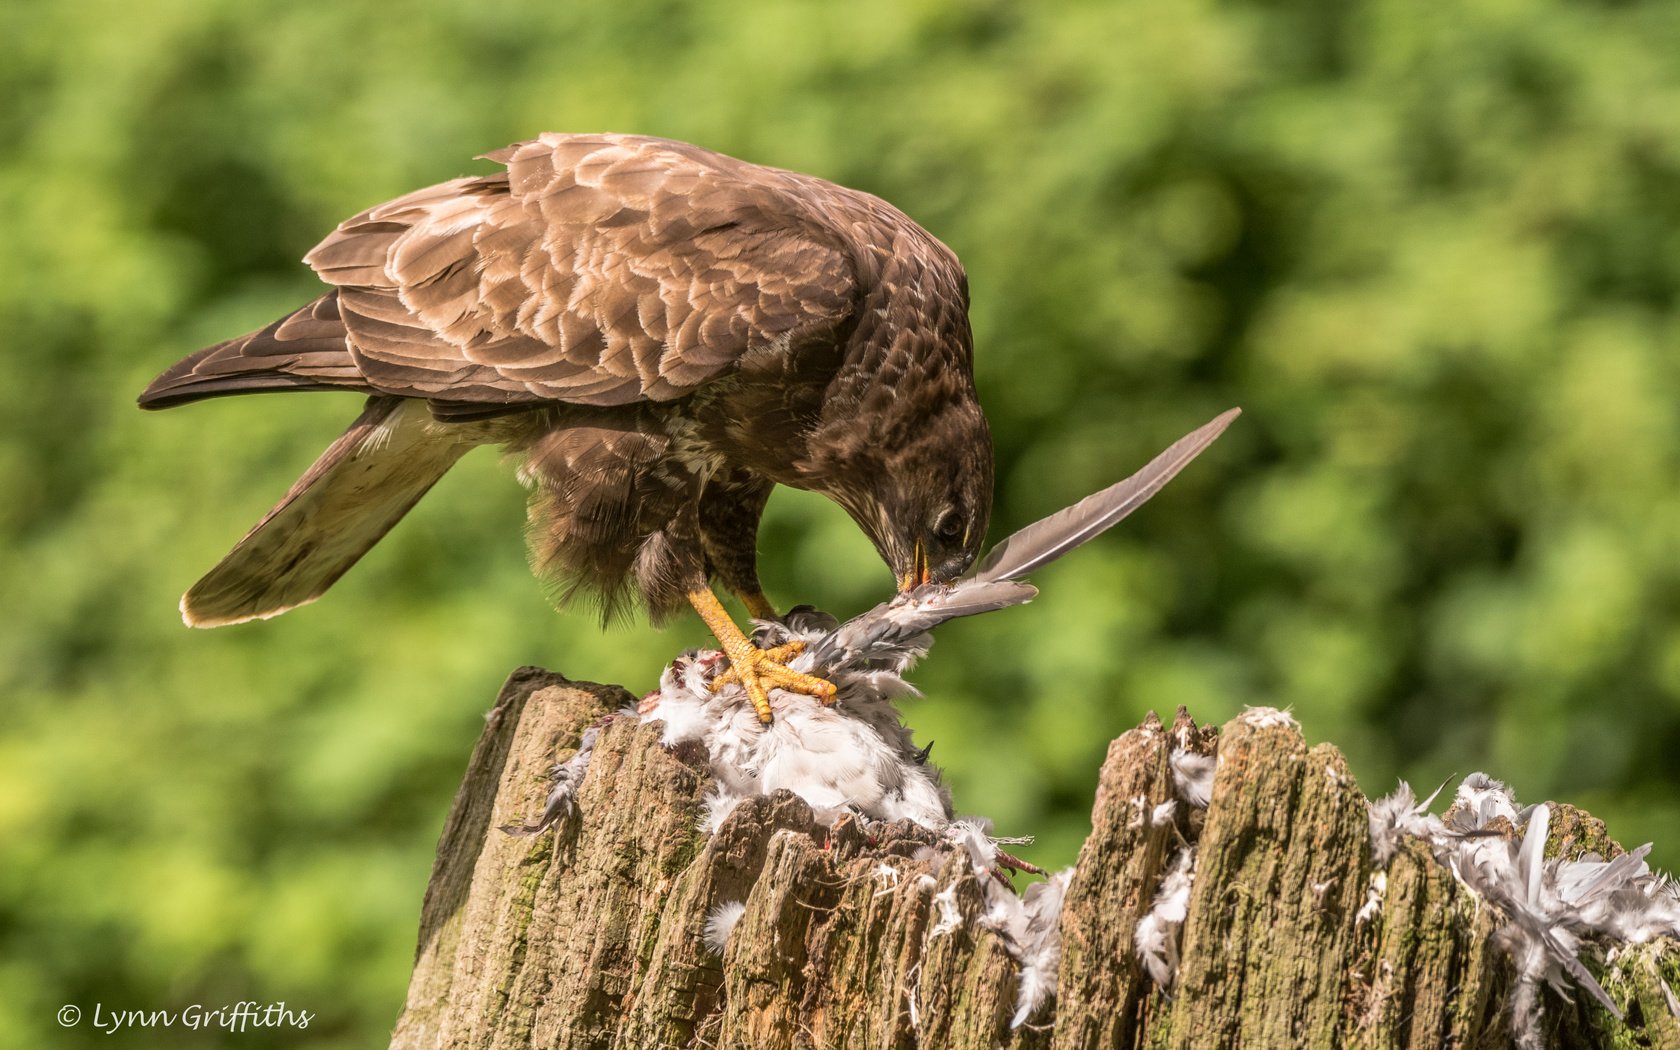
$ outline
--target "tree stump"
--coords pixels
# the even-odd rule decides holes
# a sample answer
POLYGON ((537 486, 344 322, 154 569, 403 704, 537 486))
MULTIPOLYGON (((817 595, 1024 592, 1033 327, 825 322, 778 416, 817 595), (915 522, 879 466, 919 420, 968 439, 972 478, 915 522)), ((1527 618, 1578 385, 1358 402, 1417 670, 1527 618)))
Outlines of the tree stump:
MULTIPOLYGON (((1052 998, 1014 1027, 1021 967, 987 918, 987 878, 936 832, 908 824, 817 823, 805 802, 786 792, 743 802, 713 835, 699 829, 710 778, 705 754, 663 748, 658 727, 613 714, 634 701, 627 692, 525 667, 510 677, 488 719, 443 832, 422 911, 416 967, 392 1048, 919 1047, 1437 1048, 1513 1046, 1507 1014, 1512 964, 1490 939, 1501 917, 1471 894, 1417 842, 1406 844, 1381 872, 1373 862, 1365 800, 1333 746, 1308 747, 1288 719, 1238 718, 1215 734, 1180 715, 1171 728, 1152 717, 1113 742, 1101 771, 1091 836, 1082 849, 1060 910, 1061 958, 1052 998), (1194 877, 1177 940, 1176 982, 1165 991, 1141 967, 1133 939, 1176 855, 1194 842, 1194 877), (573 807, 549 830, 525 838, 500 831, 543 812, 553 766, 573 753, 589 726, 601 728, 573 807), (1174 756, 1218 753, 1207 808, 1186 803, 1174 756), (739 911, 731 930, 716 918, 739 911)), ((1663 982, 1677 983, 1680 967, 1657 941, 1588 962, 1627 1017, 1623 1022, 1583 996, 1543 996, 1547 1045, 1680 1047, 1680 1029, 1663 982)), ((1590 817, 1558 806, 1553 845, 1619 852, 1590 817)))

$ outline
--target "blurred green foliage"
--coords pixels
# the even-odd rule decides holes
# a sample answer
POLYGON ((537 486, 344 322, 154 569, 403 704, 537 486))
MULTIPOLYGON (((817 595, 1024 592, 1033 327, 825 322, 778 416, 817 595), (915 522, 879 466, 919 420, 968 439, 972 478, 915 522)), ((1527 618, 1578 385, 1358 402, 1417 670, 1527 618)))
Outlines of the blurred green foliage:
MULTIPOLYGON (((168 1033, 179 1046, 374 1045, 397 1015, 435 837, 487 706, 506 672, 526 661, 645 691, 667 655, 704 638, 699 624, 599 633, 586 617, 553 615, 523 564, 523 494, 490 453, 473 455, 324 602, 275 621, 201 634, 180 627, 175 597, 260 515, 357 409, 351 396, 270 396, 142 416, 131 399, 152 375, 190 349, 257 327, 316 293, 299 257, 343 216, 410 189, 487 166, 465 158, 548 129, 663 134, 870 190, 898 204, 954 247, 971 272, 981 391, 995 425, 1000 471, 994 537, 1128 473, 1173 438, 1233 403, 1247 413, 1215 449, 1126 526, 1042 574, 1034 605, 945 629, 906 714, 946 767, 960 808, 1041 840, 1027 855, 1056 866, 1075 856, 1106 742, 1152 708, 1222 722, 1246 704, 1291 705, 1311 737, 1341 744, 1368 792, 1487 768, 1528 800, 1563 797, 1602 815, 1625 843, 1655 839, 1660 863, 1680 864, 1680 192, 1680 6, 1540 0, 1262 4, 1161 0, 1044 4, 869 0, 846 4, 282 3, 275 0, 74 0, 0 7, 8 58, 0 66, 0 317, 9 365, 0 393, 0 684, 0 1043, 160 1046, 157 1032, 107 1038, 55 1024, 60 1003, 153 1008, 279 999, 318 1015, 306 1033, 168 1033)), ((887 593, 891 580, 841 511, 809 495, 780 493, 761 543, 771 596, 853 613, 887 593)))

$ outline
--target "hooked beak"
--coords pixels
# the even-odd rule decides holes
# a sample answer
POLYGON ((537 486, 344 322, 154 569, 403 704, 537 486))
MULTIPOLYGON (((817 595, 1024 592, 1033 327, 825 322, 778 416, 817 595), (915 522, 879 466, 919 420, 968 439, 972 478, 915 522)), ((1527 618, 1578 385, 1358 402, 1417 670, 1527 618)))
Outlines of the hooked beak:
POLYGON ((915 544, 914 567, 902 575, 899 580, 899 593, 905 593, 927 584, 930 579, 930 571, 924 547, 919 539, 915 544))

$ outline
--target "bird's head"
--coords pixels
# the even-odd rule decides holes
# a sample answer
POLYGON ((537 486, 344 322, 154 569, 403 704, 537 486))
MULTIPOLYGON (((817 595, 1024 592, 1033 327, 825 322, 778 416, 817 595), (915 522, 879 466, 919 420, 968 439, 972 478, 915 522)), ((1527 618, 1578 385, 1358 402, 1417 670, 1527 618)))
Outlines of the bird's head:
POLYGON ((919 420, 911 431, 869 450, 862 458, 865 468, 851 472, 849 491, 831 493, 866 533, 894 575, 900 591, 908 591, 924 584, 950 582, 962 574, 975 560, 985 539, 993 497, 993 456, 989 428, 977 403, 967 398, 919 420))

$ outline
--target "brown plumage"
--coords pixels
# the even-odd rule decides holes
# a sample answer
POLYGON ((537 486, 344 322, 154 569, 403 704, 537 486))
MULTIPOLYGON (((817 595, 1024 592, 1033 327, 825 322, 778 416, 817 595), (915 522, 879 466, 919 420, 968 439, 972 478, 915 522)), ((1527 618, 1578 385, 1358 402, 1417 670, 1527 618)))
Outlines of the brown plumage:
POLYGON ((182 600, 187 623, 209 626, 274 615, 319 596, 469 448, 496 443, 526 457, 522 475, 532 486, 533 566, 565 591, 600 596, 610 611, 625 597, 640 598, 657 622, 700 593, 711 575, 765 614, 754 552, 759 515, 775 483, 817 491, 840 503, 864 529, 903 586, 956 577, 975 557, 989 516, 992 481, 990 438, 974 392, 965 276, 949 249, 882 200, 804 175, 750 164, 682 143, 633 136, 552 134, 487 155, 506 171, 450 181, 372 208, 345 222, 305 258, 332 290, 263 330, 199 351, 166 370, 139 398, 143 408, 161 408, 212 396, 273 390, 355 390, 371 396, 365 413, 258 526, 182 600))

